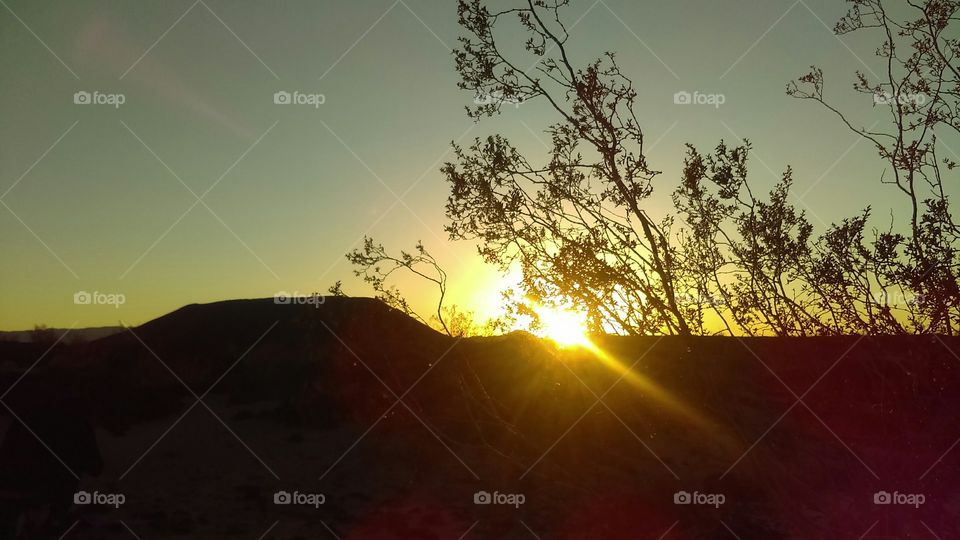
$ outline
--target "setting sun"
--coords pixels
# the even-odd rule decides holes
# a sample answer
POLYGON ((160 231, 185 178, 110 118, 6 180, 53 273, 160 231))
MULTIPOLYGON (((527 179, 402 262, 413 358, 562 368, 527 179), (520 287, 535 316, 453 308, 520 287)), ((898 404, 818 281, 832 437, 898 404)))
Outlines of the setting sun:
POLYGON ((587 336, 586 317, 583 313, 571 309, 555 308, 543 306, 534 306, 533 308, 540 320, 540 328, 533 333, 553 341, 559 345, 565 347, 590 345, 590 341, 587 336))

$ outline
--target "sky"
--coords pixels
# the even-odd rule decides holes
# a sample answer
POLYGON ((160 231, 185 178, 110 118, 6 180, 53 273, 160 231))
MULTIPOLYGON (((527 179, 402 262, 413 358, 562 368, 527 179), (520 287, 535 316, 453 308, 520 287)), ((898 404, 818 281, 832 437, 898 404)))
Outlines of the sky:
MULTIPOLYGON (((350 295, 370 294, 354 279, 344 255, 369 234, 392 249, 409 248, 421 239, 449 272, 452 301, 483 316, 495 311, 504 279, 477 258, 474 244, 449 241, 443 231, 447 187, 439 171, 454 142, 501 132, 532 158, 544 155, 543 129, 556 119, 536 101, 506 108, 501 116, 475 123, 463 113, 475 96, 459 89, 450 51, 460 34, 453 0, 391 0, 258 2, 245 0, 91 1, 2 0, 0 20, 0 254, 0 329, 139 324, 190 303, 323 291, 338 279, 350 295), (288 92, 304 103, 275 103, 276 92, 288 92)), ((848 216, 869 204, 884 211, 895 203, 891 188, 878 184, 883 167, 874 150, 842 127, 825 109, 785 96, 785 84, 815 64, 825 69, 828 96, 864 119, 871 119, 870 103, 851 91, 854 70, 877 70, 874 35, 833 36, 831 26, 847 9, 841 0, 750 0, 694 1, 573 0, 566 12, 575 63, 582 65, 610 49, 638 90, 637 114, 648 135, 650 164, 662 172, 651 206, 654 212, 668 212, 688 142, 708 151, 720 141, 752 140, 751 179, 760 188, 771 186, 788 164, 794 168, 796 201, 818 226, 848 216), (673 95, 680 91, 723 95, 723 105, 675 105, 673 95)), ((428 311, 432 291, 417 283, 404 283, 416 306, 428 311)))

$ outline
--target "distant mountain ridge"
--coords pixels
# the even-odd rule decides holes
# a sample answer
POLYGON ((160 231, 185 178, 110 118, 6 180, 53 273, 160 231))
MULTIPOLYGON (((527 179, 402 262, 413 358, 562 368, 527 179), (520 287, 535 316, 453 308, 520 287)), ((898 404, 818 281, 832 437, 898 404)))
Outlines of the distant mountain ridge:
MULTIPOLYGON (((119 326, 105 326, 101 327, 75 328, 44 328, 38 331, 59 337, 65 333, 69 332, 64 339, 69 343, 85 341, 92 341, 123 331, 125 327, 119 326)), ((0 331, 0 342, 9 342, 30 343, 34 341, 38 333, 37 329, 30 330, 6 331, 0 331)))

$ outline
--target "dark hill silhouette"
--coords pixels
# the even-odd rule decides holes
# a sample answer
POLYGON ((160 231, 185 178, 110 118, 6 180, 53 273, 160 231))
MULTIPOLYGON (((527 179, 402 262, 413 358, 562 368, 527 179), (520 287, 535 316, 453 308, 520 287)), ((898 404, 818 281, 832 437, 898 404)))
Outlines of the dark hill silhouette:
MULTIPOLYGON (((945 538, 958 532, 960 510, 951 505, 960 455, 943 454, 958 438, 954 415, 960 406, 960 343, 935 336, 864 338, 706 338, 599 337, 594 341, 609 357, 603 362, 587 351, 561 350, 526 333, 458 340, 442 335, 374 299, 336 297, 319 305, 277 305, 269 298, 187 306, 129 331, 87 343, 61 346, 18 383, 4 400, 13 410, 26 410, 67 389, 81 401, 76 409, 111 431, 116 446, 151 425, 157 438, 196 400, 176 378, 180 378, 286 480, 321 481, 331 500, 323 516, 342 537, 382 537, 382 530, 407 530, 409 506, 427 506, 462 525, 454 538, 479 518, 478 536, 521 537, 527 533, 507 509, 490 507, 480 516, 470 497, 477 489, 523 492, 535 503, 522 513, 524 522, 544 537, 638 537, 622 516, 642 516, 650 530, 639 535, 655 538, 680 519, 672 534, 693 538, 724 537, 713 508, 673 506, 672 494, 678 490, 725 493, 729 500, 722 518, 741 538, 784 538, 787 531, 803 531, 798 537, 860 536, 876 518, 871 495, 881 489, 922 490, 931 502, 914 513, 945 538)), ((164 472, 186 467, 202 439, 205 454, 250 457, 200 406, 164 439, 161 448, 184 446, 181 454, 157 447, 123 484, 135 496, 156 499, 155 485, 187 477, 164 472)), ((254 515, 267 526, 276 519, 310 528, 310 520, 296 514, 280 514, 267 502, 255 508, 217 492, 223 508, 191 507, 197 538, 209 532, 201 524, 219 514, 254 515)), ((258 493, 257 502, 279 487, 254 461, 234 470, 215 460, 206 466, 245 475, 244 493, 258 493)), ((162 537, 181 526, 161 517, 143 518, 149 506, 127 518, 162 537)), ((106 474, 118 477, 154 440, 147 437, 106 474)), ((885 534, 903 537, 917 532, 915 519, 888 522, 885 534)), ((96 528, 77 537, 102 537, 96 528)))
MULTIPOLYGON (((226 374, 214 390, 219 393, 228 392, 240 402, 270 398, 300 410, 307 421, 312 414, 311 402, 325 403, 333 395, 368 402, 367 389, 357 385, 377 383, 366 366, 377 365, 383 372, 375 372, 398 393, 404 389, 454 342, 449 338, 375 299, 328 297, 320 306, 278 304, 272 299, 237 300, 189 305, 139 326, 89 343, 61 347, 36 372, 49 373, 90 389, 86 394, 97 397, 96 409, 129 417, 115 419, 124 423, 178 409, 180 401, 189 394, 178 378, 199 396, 226 374), (129 405, 120 412, 110 405, 119 400, 129 405)), ((17 353, 21 359, 37 350, 29 347, 17 353)), ((330 414, 329 407, 323 407, 324 417, 330 414)))

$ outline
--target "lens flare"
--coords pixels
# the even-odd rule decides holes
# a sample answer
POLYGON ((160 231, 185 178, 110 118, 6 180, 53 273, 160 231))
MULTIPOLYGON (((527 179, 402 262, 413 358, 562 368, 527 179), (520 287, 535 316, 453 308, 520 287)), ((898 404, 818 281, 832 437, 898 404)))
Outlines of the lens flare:
POLYGON ((555 308, 543 306, 532 306, 539 319, 540 327, 534 333, 553 342, 562 347, 589 346, 591 343, 587 334, 586 314, 571 309, 555 308))

